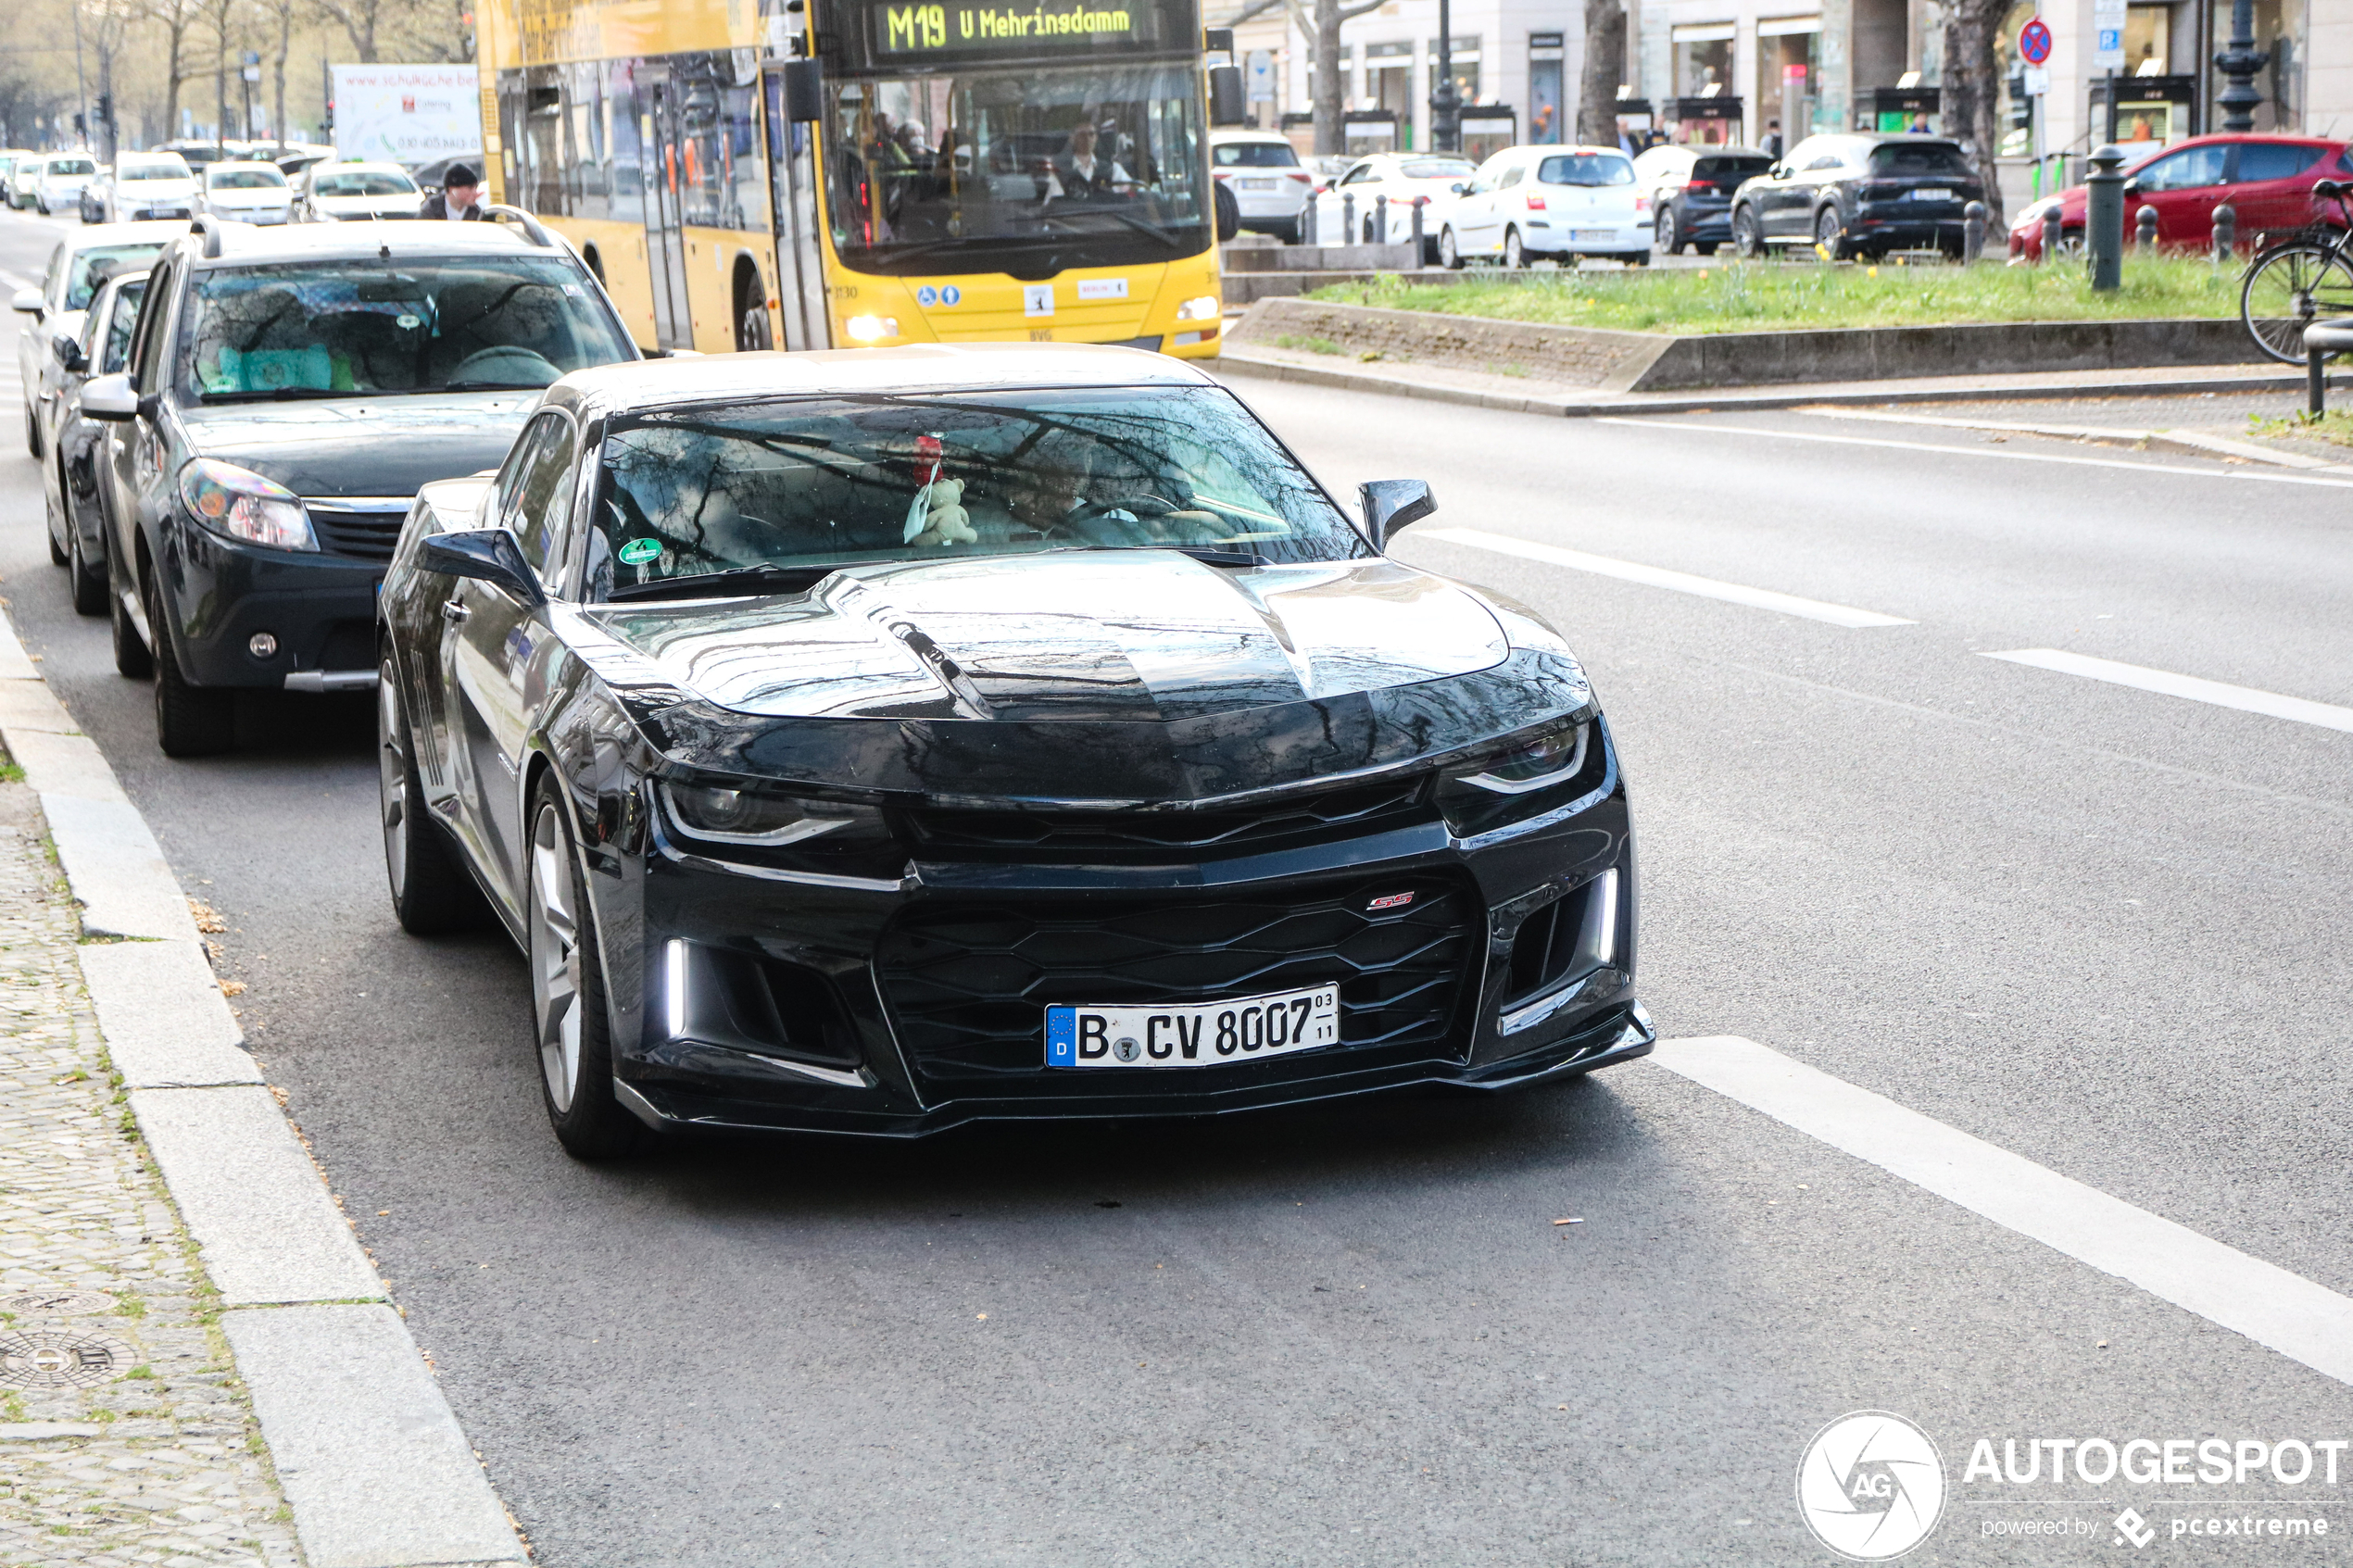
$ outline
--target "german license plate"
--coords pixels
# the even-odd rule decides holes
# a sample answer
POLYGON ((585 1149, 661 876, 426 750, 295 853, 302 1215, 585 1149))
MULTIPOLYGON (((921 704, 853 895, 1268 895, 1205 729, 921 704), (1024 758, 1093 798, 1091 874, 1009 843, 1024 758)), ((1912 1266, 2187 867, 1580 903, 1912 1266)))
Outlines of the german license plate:
POLYGON ((1337 985, 1327 985, 1190 1007, 1120 1006, 1055 1006, 1046 1009, 1046 1066, 1076 1068, 1172 1068, 1217 1064, 1327 1047, 1340 1043, 1337 985))
POLYGON ((1911 199, 1918 201, 1931 201, 1942 202, 1951 199, 1951 193, 1945 190, 1923 188, 1916 188, 1910 194, 1911 199))
POLYGON ((1271 191, 1277 188, 1277 182, 1272 179, 1243 179, 1238 182, 1243 189, 1254 191, 1271 191))
POLYGON ((1581 229, 1571 231, 1570 236, 1572 243, 1609 243, 1617 238, 1616 231, 1609 229, 1581 229))

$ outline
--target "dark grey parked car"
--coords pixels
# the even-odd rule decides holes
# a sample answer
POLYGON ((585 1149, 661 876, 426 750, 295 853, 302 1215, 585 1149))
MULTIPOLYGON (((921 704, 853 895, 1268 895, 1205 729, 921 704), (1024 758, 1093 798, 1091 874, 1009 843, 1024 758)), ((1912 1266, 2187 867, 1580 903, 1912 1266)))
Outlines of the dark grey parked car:
POLYGON ((1983 198, 1982 183, 1957 143, 1936 137, 1843 133, 1811 136, 1796 145, 1781 164, 1743 184, 1733 198, 1730 232, 1742 257, 1759 257, 1777 245, 1818 245, 1834 259, 1881 256, 1894 250, 1935 247, 1956 257, 1961 253, 1965 204, 1983 198))
POLYGON ((78 334, 61 334, 50 340, 57 369, 43 463, 47 534, 52 562, 70 568, 70 594, 77 612, 93 616, 107 613, 107 532, 100 483, 107 445, 105 423, 82 416, 82 390, 91 378, 123 371, 148 273, 143 263, 108 278, 93 300, 78 334))
POLYGON ((1655 220, 1655 243, 1660 253, 1673 255, 1691 248, 1708 256, 1730 239, 1730 210, 1733 194, 1745 181, 1768 171, 1775 160, 1761 149, 1743 147, 1693 147, 1670 144, 1649 150, 1635 161, 1637 178, 1650 190, 1655 220))

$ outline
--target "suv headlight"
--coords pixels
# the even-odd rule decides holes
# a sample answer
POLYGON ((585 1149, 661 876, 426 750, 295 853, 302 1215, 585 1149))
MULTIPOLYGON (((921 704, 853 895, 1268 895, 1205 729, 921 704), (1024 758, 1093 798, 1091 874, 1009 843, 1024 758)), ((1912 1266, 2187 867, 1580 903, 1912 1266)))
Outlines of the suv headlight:
POLYGON ((316 552, 319 547, 303 499, 267 477, 212 458, 196 458, 183 466, 178 486, 184 505, 203 527, 238 541, 276 549, 316 552))

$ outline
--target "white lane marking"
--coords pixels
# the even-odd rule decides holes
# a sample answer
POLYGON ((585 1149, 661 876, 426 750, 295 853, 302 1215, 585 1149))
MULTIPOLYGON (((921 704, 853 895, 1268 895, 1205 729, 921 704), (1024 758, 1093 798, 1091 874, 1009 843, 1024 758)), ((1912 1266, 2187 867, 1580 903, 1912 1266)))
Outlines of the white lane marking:
POLYGON ((2343 1383, 2353 1384, 2353 1300, 2298 1276, 1746 1039, 1728 1036, 1662 1041, 1651 1060, 1688 1079, 2099 1271, 2108 1273, 2343 1383))
POLYGON ((2025 433, 2076 439, 2096 439, 2135 442, 2147 440, 2156 433, 2139 428, 2078 426, 1973 419, 1952 416, 1912 415, 1823 406, 1794 408, 1792 412, 1832 420, 1879 422, 1936 428, 2025 433))
POLYGON ((2253 688, 2048 648, 2031 648, 1998 652, 1982 652, 1982 656, 2165 695, 2346 732, 2353 734, 2353 709, 2253 688))
POLYGON ((1550 546, 1476 529, 1440 527, 1420 530, 1421 537, 1440 539, 1638 583, 1770 610, 1853 629, 1914 624, 1910 620, 1550 546))
POLYGON ((2178 465, 2009 450, 2007 446, 1997 448, 1956 445, 1714 424, 1690 423, 1661 419, 1594 416, 1592 422, 1631 427, 1881 448, 1907 452, 2100 468, 2153 475, 2171 475, 2332 487, 2353 487, 2353 481, 2237 468, 2194 468, 2178 465))

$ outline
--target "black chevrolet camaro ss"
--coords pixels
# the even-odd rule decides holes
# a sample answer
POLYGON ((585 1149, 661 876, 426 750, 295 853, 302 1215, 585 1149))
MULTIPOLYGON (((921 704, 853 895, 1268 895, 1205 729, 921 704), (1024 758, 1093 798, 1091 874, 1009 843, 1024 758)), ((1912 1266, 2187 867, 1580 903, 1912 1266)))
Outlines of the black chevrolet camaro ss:
POLYGON ((554 383, 497 477, 431 485, 411 510, 381 596, 384 837, 397 916, 411 932, 447 930, 492 909, 527 953, 536 1051, 555 1132, 579 1156, 624 1153, 657 1129, 706 1126, 914 1135, 975 1119, 1210 1114, 1423 1083, 1500 1089, 1592 1070, 1647 1052, 1654 1034, 1634 996, 1635 862, 1628 800, 1607 725, 1572 650, 1526 608, 1388 558, 1386 538, 1432 507, 1417 482, 1367 484, 1353 521, 1233 395, 1183 363, 1126 349, 991 345, 660 361, 577 371, 554 383))

